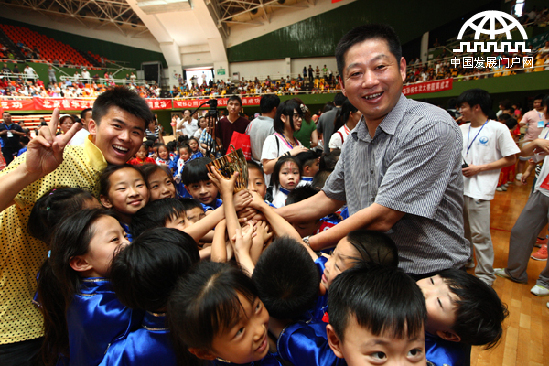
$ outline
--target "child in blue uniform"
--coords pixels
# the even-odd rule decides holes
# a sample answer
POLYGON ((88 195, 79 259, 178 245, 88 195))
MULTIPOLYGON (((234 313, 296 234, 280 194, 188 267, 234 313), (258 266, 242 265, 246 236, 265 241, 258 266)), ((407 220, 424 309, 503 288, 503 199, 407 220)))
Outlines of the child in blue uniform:
POLYGON ((204 211, 214 210, 220 207, 222 203, 221 199, 218 199, 218 189, 208 175, 209 171, 206 165, 213 161, 207 157, 198 158, 188 162, 184 167, 181 175, 181 179, 191 197, 197 200, 202 204, 204 211))
POLYGON ((101 366, 114 365, 130 365, 134 366, 159 364, 165 366, 176 365, 176 355, 171 342, 166 322, 166 308, 168 296, 176 284, 179 277, 184 274, 195 264, 199 262, 199 256, 196 242, 187 234, 174 229, 156 228, 141 235, 129 246, 125 247, 115 258, 112 265, 111 274, 114 289, 121 302, 131 308, 146 310, 144 318, 138 329, 127 334, 125 338, 118 339, 111 344, 104 357, 101 366))
POLYGON ((134 311, 122 305, 113 292, 110 281, 104 277, 109 276, 111 263, 116 252, 122 247, 129 244, 124 231, 112 212, 99 209, 81 211, 69 217, 59 225, 50 243, 51 250, 49 257, 41 268, 38 280, 38 298, 44 317, 44 343, 42 352, 46 365, 63 364, 70 364, 86 366, 99 364, 109 344, 131 330, 131 325, 143 318, 142 311, 134 311))

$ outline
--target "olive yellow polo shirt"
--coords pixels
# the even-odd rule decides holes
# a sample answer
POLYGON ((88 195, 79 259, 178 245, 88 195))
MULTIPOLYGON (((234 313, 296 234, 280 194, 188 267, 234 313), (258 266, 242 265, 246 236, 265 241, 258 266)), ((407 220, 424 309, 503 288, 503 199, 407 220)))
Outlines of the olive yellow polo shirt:
MULTIPOLYGON (((36 181, 19 192, 15 199, 16 204, 9 207, 0 213, 0 344, 8 344, 26 340, 36 339, 43 336, 43 319, 38 308, 32 302, 37 286, 36 278, 39 268, 47 256, 48 249, 46 244, 30 236, 27 232, 27 224, 30 213, 36 201, 51 189, 63 187, 77 187, 89 190, 93 196, 99 198, 99 179, 101 172, 107 165, 102 153, 91 141, 91 135, 83 145, 73 146, 66 146, 63 155, 64 160, 57 169, 43 178, 36 181)), ((0 171, 0 175, 6 174, 14 169, 26 159, 26 153, 17 158, 4 170, 0 171)))

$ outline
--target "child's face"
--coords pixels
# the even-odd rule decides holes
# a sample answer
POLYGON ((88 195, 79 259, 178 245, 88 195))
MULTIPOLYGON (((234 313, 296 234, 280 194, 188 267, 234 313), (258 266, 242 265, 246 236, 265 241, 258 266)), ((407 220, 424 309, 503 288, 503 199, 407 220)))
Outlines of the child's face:
POLYGON ((118 221, 114 218, 110 216, 103 216, 92 225, 93 229, 93 235, 89 247, 89 252, 85 254, 81 257, 91 266, 90 271, 86 275, 90 277, 104 277, 109 274, 112 261, 115 254, 120 248, 120 246, 129 244, 124 230, 118 221))
POLYGON ((439 274, 434 276, 422 279, 416 282, 422 291, 425 297, 427 312, 427 318, 425 326, 427 332, 436 335, 437 330, 445 332, 451 331, 456 322, 457 316, 457 309, 456 302, 458 299, 457 295, 452 292, 439 274))
POLYGON ((321 278, 321 283, 328 289, 331 284, 338 275, 351 268, 356 264, 356 259, 360 258, 360 254, 354 246, 348 241, 347 237, 343 237, 339 242, 326 264, 324 272, 321 278))
POLYGON ((240 319, 233 328, 221 330, 214 338, 212 342, 212 352, 219 358, 233 362, 233 363, 242 364, 260 360, 264 358, 269 350, 267 332, 268 327, 269 315, 262 302, 259 298, 255 298, 252 304, 246 297, 239 294, 239 300, 242 305, 240 319))
POLYGON ((168 152, 166 147, 162 146, 158 148, 158 156, 163 159, 166 160, 168 159, 168 152))
POLYGON ((201 129, 205 129, 207 126, 207 121, 205 117, 201 117, 199 121, 199 126, 201 129))
POLYGON ((198 150, 198 142, 196 140, 192 139, 190 139, 188 144, 190 148, 192 151, 193 152, 199 151, 198 150))
POLYGON ((189 152, 187 148, 186 147, 184 148, 180 148, 179 151, 179 157, 184 160, 182 161, 187 161, 189 157, 189 152))
POLYGON ((423 329, 419 332, 420 336, 413 338, 396 339, 385 334, 374 336, 369 329, 364 328, 359 325, 354 315, 352 315, 345 330, 344 341, 339 341, 330 325, 327 326, 329 344, 337 357, 345 359, 348 366, 385 365, 383 366, 398 365, 426 365, 425 352, 425 341, 423 329), (336 341, 333 340, 335 336, 336 341))
POLYGON ((292 225, 300 235, 303 238, 307 236, 310 236, 316 233, 316 232, 319 228, 319 225, 320 221, 318 220, 311 220, 313 221, 296 222, 292 222, 292 225))
POLYGON ((146 156, 146 150, 145 146, 142 145, 139 149, 137 153, 136 152, 136 157, 142 160, 144 160, 146 156))
POLYGON ((218 190, 211 180, 202 180, 197 183, 193 183, 186 187, 187 191, 193 198, 198 200, 202 203, 208 205, 216 199, 218 194, 218 190))
POLYGON ((185 213, 181 212, 178 216, 169 218, 164 226, 167 228, 173 228, 182 231, 187 227, 185 213))
POLYGON ((154 173, 150 175, 147 182, 149 187, 150 197, 150 201, 167 198, 176 198, 176 189, 171 179, 163 169, 157 169, 154 173))
POLYGON ((264 180, 264 176, 259 169, 251 168, 253 169, 248 169, 248 190, 258 193, 264 199, 266 192, 266 188, 264 180))
POLYGON ((205 216, 204 210, 200 207, 196 207, 194 208, 186 211, 186 225, 191 225, 189 224, 195 223, 204 218, 205 216))
POLYGON ((284 163, 280 170, 279 175, 279 180, 280 184, 283 188, 291 190, 295 188, 299 181, 300 177, 299 169, 296 163, 292 161, 289 161, 284 163))
POLYGON ((105 208, 114 210, 131 217, 136 212, 145 206, 149 198, 149 192, 142 176, 135 168, 123 168, 116 171, 111 175, 110 180, 111 187, 108 193, 108 197, 101 197, 102 204, 105 208))

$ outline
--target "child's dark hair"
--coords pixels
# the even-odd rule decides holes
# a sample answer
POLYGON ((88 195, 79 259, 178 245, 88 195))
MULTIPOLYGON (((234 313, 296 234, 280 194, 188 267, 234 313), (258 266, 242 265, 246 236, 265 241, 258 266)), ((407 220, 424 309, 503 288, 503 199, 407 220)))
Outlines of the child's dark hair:
POLYGON ((168 323, 174 342, 174 349, 181 349, 194 348, 206 350, 211 349, 211 344, 214 338, 220 331, 232 327, 240 318, 242 305, 238 297, 239 294, 253 303, 254 299, 258 297, 258 293, 250 277, 243 273, 241 269, 229 263, 201 262, 190 271, 187 275, 180 278, 169 299, 167 313, 168 323))
POLYGON ((204 209, 203 208, 201 204, 198 200, 190 198, 180 198, 179 200, 183 206, 183 210, 186 211, 196 208, 204 209))
POLYGON ((255 267, 252 278, 258 290, 260 298, 271 316, 280 319, 296 319, 306 311, 313 306, 318 296, 318 285, 320 281, 318 270, 310 255, 303 245, 288 237, 280 237, 267 247, 260 257, 255 267))
POLYGON ((190 147, 186 144, 179 144, 177 147, 178 154, 181 148, 183 148, 187 149, 187 152, 190 153, 191 151, 190 147))
POLYGON ((275 188, 277 188, 280 186, 280 182, 279 175, 281 169, 286 162, 294 162, 298 168, 301 176, 301 166, 297 159, 293 156, 280 156, 274 166, 273 172, 271 176, 272 182, 275 188))
POLYGON ((75 293, 80 288, 82 277, 70 267, 70 260, 75 256, 86 254, 89 250, 90 243, 95 232, 94 224, 103 217, 108 216, 115 217, 111 211, 100 209, 82 210, 68 217, 60 223, 51 240, 49 257, 41 266, 38 276, 38 301, 40 305, 40 309, 44 317, 44 340, 41 351, 43 360, 46 365, 56 364, 59 354, 69 355, 69 342, 66 318, 66 312, 75 293))
POLYGON ((27 225, 27 230, 30 235, 37 239, 49 244, 51 237, 55 231, 56 226, 67 217, 82 209, 83 203, 87 200, 95 199, 89 191, 79 188, 54 188, 46 193, 37 201, 33 207, 29 217, 29 221, 30 225, 27 225))
POLYGON ((176 147, 177 145, 176 141, 171 141, 166 144, 168 151, 169 152, 175 152, 176 147))
POLYGON ((178 144, 187 144, 188 138, 188 136, 184 135, 179 135, 177 141, 178 144))
POLYGON ((318 189, 322 189, 324 186, 331 172, 326 170, 319 170, 313 179, 311 183, 311 186, 318 189))
POLYGON ((312 150, 309 150, 304 152, 300 153, 295 156, 296 160, 298 161, 302 168, 311 166, 317 160, 319 156, 316 152, 312 150))
POLYGON ((157 145, 157 150, 158 152, 159 148, 164 147, 169 154, 169 150, 167 146, 168 145, 162 144, 157 144, 156 147, 157 145))
POLYGON ((144 144, 147 149, 148 149, 152 147, 153 147, 154 143, 154 142, 150 140, 146 140, 143 142, 143 146, 144 144))
POLYGON ((210 179, 208 175, 209 171, 206 165, 213 161, 208 157, 203 157, 192 160, 185 165, 181 174, 181 179, 184 185, 188 185, 202 181, 209 181, 210 179))
POLYGON ((264 170, 262 166, 255 162, 251 160, 246 162, 248 170, 252 169, 256 169, 261 172, 262 175, 264 175, 264 170))
POLYGON ((172 198, 164 198, 166 199, 161 199, 150 202, 144 207, 136 212, 134 215, 130 226, 133 237, 138 236, 146 231, 156 228, 165 226, 168 220, 176 219, 178 217, 185 217, 185 210, 183 204, 178 199, 172 198))
POLYGON ((304 186, 298 187, 294 189, 289 193, 288 193, 286 201, 286 205, 289 205, 309 198, 315 196, 319 191, 320 190, 310 185, 306 185, 304 186))
POLYGON ((141 171, 143 178, 144 179, 148 187, 148 180, 151 175, 155 173, 159 170, 163 170, 172 181, 175 184, 173 180, 173 176, 172 173, 169 168, 163 165, 158 165, 154 164, 150 163, 152 164, 144 164, 137 168, 141 171))
POLYGON ((124 305, 133 308, 138 308, 154 312, 166 306, 169 295, 177 283, 178 277, 184 274, 195 264, 199 262, 199 254, 197 244, 187 233, 173 229, 160 227, 146 232, 136 238, 131 245, 127 246, 114 258, 111 270, 111 279, 113 287, 117 296, 124 305))
POLYGON ((26 136, 20 136, 19 141, 22 145, 27 146, 30 141, 29 137, 25 135, 26 136))
POLYGON ((334 170, 337 163, 339 159, 339 153, 335 151, 332 151, 332 152, 322 155, 319 161, 319 170, 321 171, 325 170, 326 171, 332 172, 334 170))
POLYGON ((334 133, 338 133, 337 132, 342 126, 346 124, 349 119, 351 113, 355 113, 359 110, 347 99, 346 99, 338 113, 338 115, 335 120, 334 123, 334 133))
POLYGON ((452 328, 461 339, 461 342, 471 345, 485 345, 487 350, 496 346, 501 338, 502 334, 502 328, 501 323, 509 314, 507 307, 501 300, 493 288, 489 286, 476 277, 458 269, 448 269, 438 273, 443 280, 448 286, 451 292, 457 296, 456 305, 456 322, 452 328))
POLYGON ((413 279, 398 268, 364 263, 350 269, 337 276, 330 287, 328 299, 329 315, 329 321, 340 341, 344 340, 345 331, 352 317, 356 318, 357 323, 375 336, 383 335, 389 338, 395 338, 399 339, 423 336, 425 321, 427 314, 424 295, 413 279))
POLYGON ((110 177, 118 170, 128 168, 136 170, 143 178, 146 183, 146 180, 141 169, 132 165, 126 164, 121 166, 113 165, 108 165, 102 172, 100 178, 100 195, 105 197, 109 197, 109 191, 111 187, 110 177))
POLYGON ((354 258, 368 263, 373 263, 390 266, 397 267, 399 261, 397 248, 394 242, 385 234, 381 232, 361 230, 359 231, 352 231, 348 233, 347 238, 349 242, 360 254, 360 258, 354 258))

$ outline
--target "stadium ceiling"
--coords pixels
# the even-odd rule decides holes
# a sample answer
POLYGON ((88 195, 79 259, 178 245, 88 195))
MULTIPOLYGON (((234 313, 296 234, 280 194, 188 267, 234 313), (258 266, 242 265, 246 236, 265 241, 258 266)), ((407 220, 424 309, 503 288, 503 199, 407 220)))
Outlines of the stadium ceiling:
MULTIPOLYGON (((116 27, 125 35, 129 31, 141 33, 148 33, 147 27, 129 4, 124 0, 0 0, 0 4, 22 10, 35 12, 50 18, 69 18, 77 20, 82 26, 94 29, 104 27, 116 27)), ((316 4, 317 0, 204 0, 215 23, 225 37, 229 36, 231 26, 236 25, 261 26, 265 23, 269 23, 272 16, 278 9, 287 8, 303 9, 316 4)), ((147 14, 155 14, 176 11, 191 10, 193 0, 137 0, 137 5, 147 14)))
POLYGON ((125 0, 0 0, 0 4, 10 7, 17 8, 24 11, 30 11, 38 13, 51 19, 68 18, 75 19, 85 27, 94 29, 104 27, 116 27, 125 35, 130 28, 137 32, 148 33, 148 29, 125 0))
POLYGON ((212 16, 217 24, 218 28, 222 28, 225 35, 229 34, 228 27, 235 25, 263 26, 265 22, 269 23, 273 13, 282 8, 289 8, 300 9, 307 8, 311 5, 316 5, 317 0, 205 0, 206 4, 210 10, 212 16))

